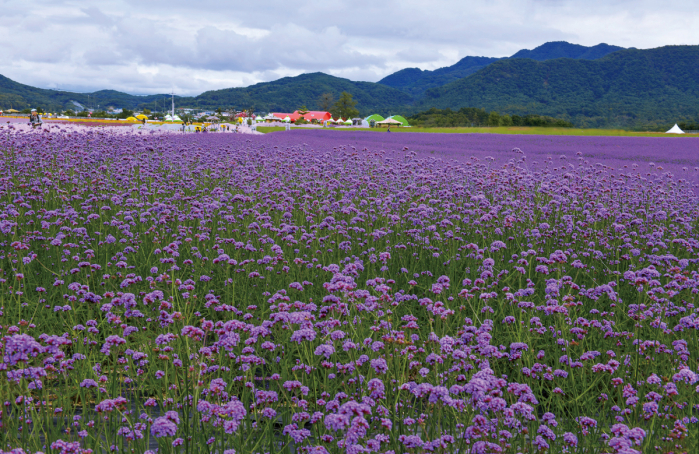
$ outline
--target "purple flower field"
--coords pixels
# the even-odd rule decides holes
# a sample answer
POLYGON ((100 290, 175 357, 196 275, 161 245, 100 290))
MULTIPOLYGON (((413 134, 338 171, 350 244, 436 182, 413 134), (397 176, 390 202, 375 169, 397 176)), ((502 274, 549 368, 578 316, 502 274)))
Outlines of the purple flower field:
POLYGON ((424 156, 461 161, 472 156, 480 158, 491 156, 499 163, 508 162, 512 157, 511 149, 520 148, 525 154, 529 165, 541 164, 549 157, 559 164, 562 155, 569 160, 577 159, 579 153, 591 164, 601 163, 616 169, 630 168, 636 163, 642 171, 650 170, 650 164, 677 173, 690 172, 695 179, 699 179, 699 139, 692 137, 669 137, 665 138, 649 137, 547 136, 504 134, 444 134, 422 133, 384 133, 357 131, 303 131, 293 130, 289 132, 279 132, 267 135, 265 142, 290 146, 306 143, 314 148, 342 145, 350 145, 361 149, 366 147, 371 150, 399 151, 406 146, 424 156))
POLYGON ((699 449, 699 348, 696 298, 699 291, 699 205, 695 195, 694 140, 674 139, 398 134, 293 131, 260 136, 224 134, 132 134, 62 130, 23 133, 0 128, 0 286, 3 296, 0 311, 0 453, 386 453, 694 453, 699 449))

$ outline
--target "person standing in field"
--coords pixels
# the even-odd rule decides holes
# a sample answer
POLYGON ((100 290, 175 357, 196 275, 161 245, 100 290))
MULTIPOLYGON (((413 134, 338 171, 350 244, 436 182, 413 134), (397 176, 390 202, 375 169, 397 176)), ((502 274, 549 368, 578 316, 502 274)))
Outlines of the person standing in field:
POLYGON ((43 123, 36 109, 32 109, 30 115, 29 120, 30 118, 30 124, 31 124, 33 128, 40 127, 43 123))

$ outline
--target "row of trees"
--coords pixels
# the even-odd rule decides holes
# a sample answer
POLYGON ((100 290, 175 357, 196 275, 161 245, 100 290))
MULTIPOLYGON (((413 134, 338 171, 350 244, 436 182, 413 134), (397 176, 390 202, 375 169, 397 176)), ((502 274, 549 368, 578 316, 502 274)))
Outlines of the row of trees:
POLYGON ((350 119, 358 116, 360 112, 356 109, 357 101, 353 101, 353 97, 350 93, 343 91, 338 100, 335 102, 333 93, 325 93, 318 99, 317 103, 321 111, 327 111, 331 113, 334 118, 339 118, 350 119))
POLYGON ((691 122, 679 122, 678 125, 683 131, 699 131, 699 123, 691 122))
POLYGON ((494 111, 489 112, 482 108, 465 107, 458 110, 432 108, 428 110, 415 114, 409 118, 410 123, 415 126, 430 127, 446 127, 519 126, 546 127, 572 127, 572 123, 562 119, 553 118, 548 116, 534 115, 518 116, 520 115, 502 115, 494 111))

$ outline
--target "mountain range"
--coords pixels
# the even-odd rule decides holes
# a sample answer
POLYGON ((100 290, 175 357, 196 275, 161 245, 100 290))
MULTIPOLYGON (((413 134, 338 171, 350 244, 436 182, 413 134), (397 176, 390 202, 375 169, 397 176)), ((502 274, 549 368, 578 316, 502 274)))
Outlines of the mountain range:
MULTIPOLYGON (((239 109, 252 108, 258 111, 294 111, 303 105, 316 110, 321 93, 332 93, 336 100, 343 91, 352 93, 361 114, 409 114, 435 107, 457 109, 464 107, 475 107, 507 114, 525 115, 529 114, 548 115, 568 120, 577 126, 614 127, 635 127, 659 125, 681 121, 696 121, 699 116, 699 46, 670 46, 642 50, 602 44, 590 47, 563 42, 550 42, 531 50, 525 49, 505 58, 465 57, 453 65, 431 71, 414 68, 402 69, 376 82, 357 82, 321 73, 304 74, 245 87, 208 91, 193 97, 175 97, 176 106, 209 109, 234 107, 239 109)), ((46 110, 59 110, 75 107, 74 103, 137 109, 147 108, 159 111, 169 107, 169 94, 139 96, 108 90, 86 94, 36 88, 0 76, 0 109, 42 106, 46 110)))
POLYGON ((501 60, 522 58, 540 61, 562 58, 573 59, 584 59, 591 60, 601 58, 610 53, 623 49, 623 48, 602 43, 596 46, 588 47, 561 41, 546 43, 532 50, 524 49, 519 51, 510 57, 501 58, 479 57, 467 56, 451 66, 440 68, 432 71, 415 68, 405 68, 382 79, 378 83, 402 90, 418 98, 422 97, 425 91, 431 88, 442 86, 448 83, 468 76, 493 63, 501 60))
POLYGON ((565 119, 580 127, 626 126, 658 126, 684 121, 695 121, 699 116, 699 46, 668 46, 646 50, 628 49, 615 52, 596 60, 555 59, 542 61, 527 59, 510 59, 496 62, 469 76, 439 87, 427 90, 424 97, 415 104, 416 110, 425 110, 432 107, 447 108, 475 106, 504 113, 522 115, 534 113, 565 119))

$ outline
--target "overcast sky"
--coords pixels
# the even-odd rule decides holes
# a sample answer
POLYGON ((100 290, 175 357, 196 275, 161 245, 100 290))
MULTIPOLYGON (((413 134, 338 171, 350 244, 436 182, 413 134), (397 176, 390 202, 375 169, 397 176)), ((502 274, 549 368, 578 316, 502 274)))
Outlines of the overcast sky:
POLYGON ((98 1, 30 0, 0 0, 0 74, 16 81, 34 86, 85 92, 103 89, 114 89, 135 94, 171 92, 182 95, 198 94, 206 90, 248 85, 292 75, 320 71, 354 80, 375 81, 405 66, 432 69, 450 65, 467 55, 497 57, 508 56, 523 48, 531 49, 548 41, 562 40, 589 46, 604 42, 625 47, 650 48, 673 44, 699 44, 699 0, 670 3, 641 0, 488 0, 482 1, 397 0, 364 1, 278 0, 215 1, 205 0, 102 0, 98 1))

